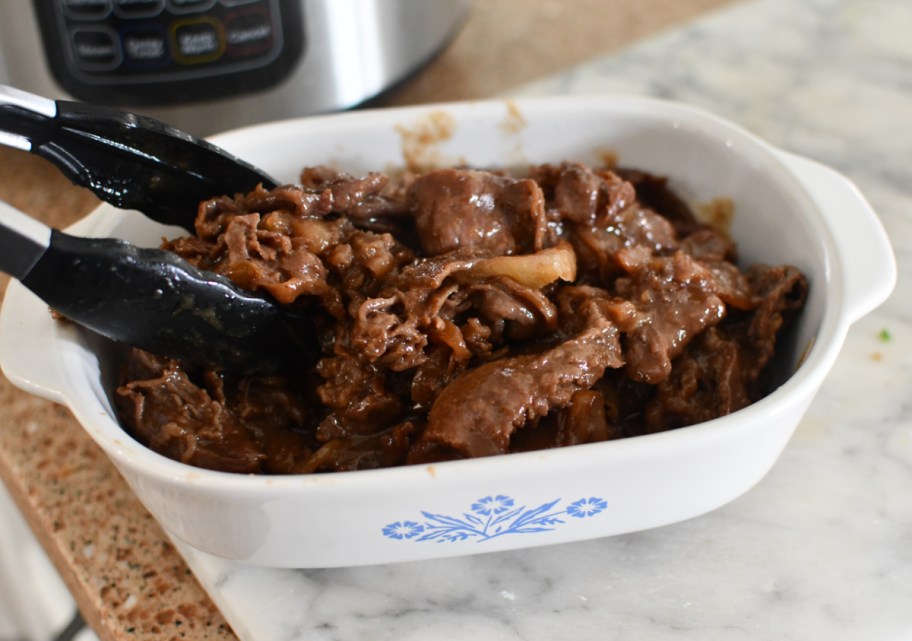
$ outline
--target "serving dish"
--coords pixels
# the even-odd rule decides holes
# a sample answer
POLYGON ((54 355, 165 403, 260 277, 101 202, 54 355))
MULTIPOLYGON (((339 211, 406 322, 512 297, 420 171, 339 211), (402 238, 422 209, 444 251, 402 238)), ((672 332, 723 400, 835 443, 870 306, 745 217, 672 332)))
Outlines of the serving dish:
MULTIPOLYGON (((283 181, 293 182, 304 165, 328 164, 355 174, 410 165, 511 166, 571 160, 594 164, 615 156, 625 165, 669 176, 672 189, 694 204, 725 196, 736 204, 729 231, 738 243, 741 262, 792 263, 811 281, 807 305, 776 359, 776 389, 759 402, 728 416, 678 430, 615 441, 489 458, 335 474, 275 477, 239 475, 193 468, 151 452, 120 429, 110 400, 117 349, 99 338, 51 318, 44 304, 15 282, 9 287, 0 317, 0 360, 5 374, 20 388, 68 406, 166 531, 197 549, 232 560, 275 567, 331 567, 385 563, 480 553, 581 540, 662 526, 706 513, 744 493, 767 473, 778 457, 836 359, 850 325, 884 301, 894 286, 896 267, 888 240, 874 212, 852 183, 830 168, 771 146, 745 130, 710 113, 681 104, 636 97, 577 97, 459 103, 351 113, 271 123, 214 136, 213 141, 283 181)), ((69 230, 73 234, 119 237, 148 247, 180 232, 104 204, 69 230)))

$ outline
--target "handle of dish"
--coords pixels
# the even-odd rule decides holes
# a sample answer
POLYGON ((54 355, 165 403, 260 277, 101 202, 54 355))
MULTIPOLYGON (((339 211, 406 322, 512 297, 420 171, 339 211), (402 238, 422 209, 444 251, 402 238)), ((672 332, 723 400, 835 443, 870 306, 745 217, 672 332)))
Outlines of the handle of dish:
POLYGON ((0 365, 5 376, 17 387, 29 393, 57 403, 65 404, 62 380, 56 358, 48 352, 49 337, 46 329, 58 321, 52 319, 47 306, 17 281, 10 281, 0 312, 0 365))
POLYGON ((887 235, 878 217, 862 193, 847 177, 820 163, 788 152, 780 151, 781 159, 800 179, 824 215, 833 222, 830 226, 835 243, 837 256, 844 279, 844 305, 849 322, 853 323, 872 311, 885 301, 895 286, 897 269, 894 255, 887 235))

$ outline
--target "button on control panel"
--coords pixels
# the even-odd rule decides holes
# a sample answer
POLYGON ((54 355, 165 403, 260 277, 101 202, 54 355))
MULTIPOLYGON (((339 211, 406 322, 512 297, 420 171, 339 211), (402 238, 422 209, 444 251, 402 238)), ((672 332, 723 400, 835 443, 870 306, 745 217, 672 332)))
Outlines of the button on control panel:
POLYGON ((159 104, 218 98, 268 87, 277 83, 289 74, 301 55, 303 24, 299 0, 33 0, 40 21, 51 68, 59 82, 75 96, 83 100, 135 104, 159 104))

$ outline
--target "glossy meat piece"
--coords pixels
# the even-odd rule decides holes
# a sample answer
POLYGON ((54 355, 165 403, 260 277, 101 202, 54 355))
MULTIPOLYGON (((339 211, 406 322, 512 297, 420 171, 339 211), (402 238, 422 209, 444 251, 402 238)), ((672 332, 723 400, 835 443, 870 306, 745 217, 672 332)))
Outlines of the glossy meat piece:
POLYGON ((622 363, 618 329, 607 319, 596 300, 589 300, 583 309, 584 326, 577 335, 542 353, 516 356, 492 361, 459 376, 443 389, 428 413, 428 424, 422 436, 423 440, 444 445, 468 457, 485 456, 507 453, 512 433, 529 422, 547 415, 553 409, 566 406, 577 392, 590 388, 609 367, 619 367, 622 363))
POLYGON ((422 250, 427 255, 437 255, 461 249, 478 254, 496 255, 531 252, 542 248, 545 226, 544 197, 536 182, 527 179, 519 180, 482 171, 454 169, 441 169, 431 171, 417 178, 411 186, 410 193, 411 205, 422 250))
POLYGON ((631 276, 616 280, 615 289, 619 297, 610 308, 611 317, 625 335, 625 357, 627 375, 635 381, 656 384, 668 376, 672 368, 672 361, 684 348, 691 339, 707 328, 720 322, 726 314, 726 307, 718 292, 718 284, 711 271, 682 252, 677 252, 670 257, 649 258, 639 261, 624 261, 631 276))
POLYGON ((119 411, 133 427, 137 436, 155 450, 174 459, 203 468, 245 473, 291 473, 299 460, 308 458, 311 453, 303 436, 290 427, 304 425, 309 417, 306 406, 284 379, 277 377, 247 379, 229 384, 212 371, 202 375, 203 385, 196 384, 176 361, 132 349, 125 377, 130 381, 118 388, 115 399, 119 411))
POLYGON ((530 176, 542 186, 544 193, 548 194, 548 206, 556 211, 560 219, 579 224, 602 224, 615 218, 619 212, 634 204, 637 199, 637 194, 632 184, 610 170, 595 170, 580 163, 565 162, 558 165, 543 165, 533 168, 530 176))
POLYGON ((656 396, 646 407, 645 419, 648 431, 659 431, 693 424, 729 414, 759 399, 766 388, 762 376, 774 354, 782 328, 790 322, 806 300, 809 283, 796 268, 785 266, 754 266, 747 271, 756 306, 748 312, 734 312, 729 323, 708 330, 699 336, 673 364, 671 375, 657 386, 656 396))

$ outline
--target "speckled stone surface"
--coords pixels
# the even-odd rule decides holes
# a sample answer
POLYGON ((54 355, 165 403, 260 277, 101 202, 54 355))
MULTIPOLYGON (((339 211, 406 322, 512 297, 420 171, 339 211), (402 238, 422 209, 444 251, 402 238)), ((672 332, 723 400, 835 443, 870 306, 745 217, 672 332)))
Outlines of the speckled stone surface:
MULTIPOLYGON (((64 408, 21 393, 0 375, 0 476, 75 597, 82 614, 103 641, 195 639, 218 641, 237 638, 170 541, 130 491, 109 462, 64 408)), ((601 54, 616 50, 639 38, 725 4, 732 0, 642 0, 632 3, 591 0, 486 0, 478 2, 466 27, 441 57, 408 81, 373 102, 373 107, 490 96, 601 54)), ((87 191, 70 186, 52 166, 23 152, 0 148, 0 199, 60 228, 88 213, 97 202, 87 191)), ((7 278, 0 276, 0 291, 5 290, 7 278)))

